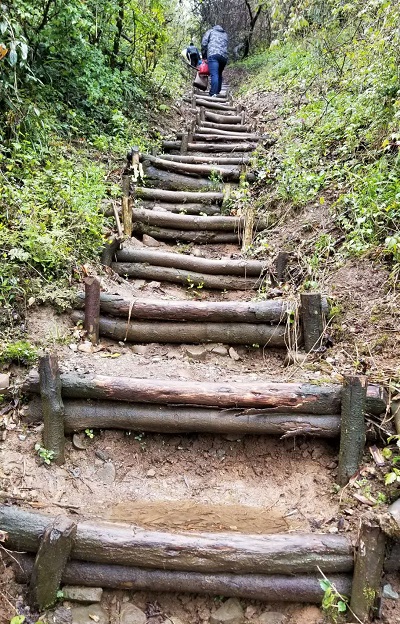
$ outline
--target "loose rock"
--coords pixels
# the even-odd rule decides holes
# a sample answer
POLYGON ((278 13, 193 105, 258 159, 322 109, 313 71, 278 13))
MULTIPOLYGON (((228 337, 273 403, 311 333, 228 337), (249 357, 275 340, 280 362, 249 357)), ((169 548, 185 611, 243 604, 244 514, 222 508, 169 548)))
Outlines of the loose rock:
POLYGON ((129 603, 127 603, 122 606, 120 614, 120 624, 146 624, 147 618, 144 612, 134 605, 129 603))
POLYGON ((165 620, 164 620, 163 624, 184 624, 181 619, 173 616, 169 617, 165 620))
POLYGON ((225 347, 221 345, 222 346, 218 346, 212 349, 212 353, 223 356, 227 356, 228 354, 228 349, 225 347))
POLYGON ((152 478, 156 476, 156 472, 155 469, 152 468, 147 471, 146 476, 152 478))
POLYGON ((109 619, 108 615, 104 609, 97 604, 95 604, 85 607, 74 607, 71 609, 72 617, 72 624, 109 624, 109 619))
POLYGON ((72 614, 71 609, 64 607, 58 607, 50 612, 46 614, 48 624, 72 624, 72 614))
POLYGON ((75 449, 80 450, 86 450, 88 445, 88 438, 83 434, 74 433, 72 440, 72 443, 75 449))
POLYGON ((146 234, 143 234, 142 241, 143 239, 143 243, 145 246, 154 247, 160 247, 161 245, 161 243, 157 240, 150 236, 146 234))
POLYGON ((62 589, 63 594, 63 598, 72 602, 93 603, 97 603, 101 601, 103 592, 102 588, 91 587, 73 586, 64 586, 62 589))
POLYGON ((112 484, 115 480, 116 474, 116 470, 114 464, 110 462, 107 462, 100 468, 96 474, 98 480, 105 484, 112 484))
POLYGON ((389 583, 388 583, 383 586, 382 594, 382 598, 384 598, 394 600, 398 600, 399 598, 399 594, 392 587, 389 583))
POLYGON ((0 392, 2 392, 9 388, 10 376, 11 375, 3 373, 1 374, 0 375, 0 392))
POLYGON ((229 356, 235 361, 239 361, 241 358, 237 352, 232 346, 229 350, 229 356))
POLYGON ((229 598, 215 613, 211 614, 210 620, 210 624, 242 624, 244 617, 244 612, 242 606, 237 598, 229 598))
POLYGON ((145 355, 148 349, 148 346, 146 345, 132 345, 131 350, 134 353, 140 355, 145 355))
POLYGON ((286 616, 283 614, 278 612, 274 612, 270 611, 271 612, 265 612, 259 616, 258 621, 257 619, 257 624, 284 624, 287 620, 286 616))
POLYGON ((207 351, 204 347, 196 346, 187 346, 189 347, 185 347, 185 351, 188 356, 192 359, 200 361, 204 361, 206 359, 207 355, 207 351))

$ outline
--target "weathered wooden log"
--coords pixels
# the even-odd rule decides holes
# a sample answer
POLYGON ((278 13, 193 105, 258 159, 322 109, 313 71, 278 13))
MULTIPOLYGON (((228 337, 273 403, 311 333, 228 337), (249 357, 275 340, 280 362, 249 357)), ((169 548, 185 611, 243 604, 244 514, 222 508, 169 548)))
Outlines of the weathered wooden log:
POLYGON ((151 166, 145 166, 146 180, 152 187, 175 191, 208 191, 217 190, 216 187, 220 188, 221 184, 215 185, 210 179, 175 173, 151 166))
MULTIPOLYGON (((250 574, 210 574, 162 570, 155 570, 122 566, 71 561, 66 566, 62 579, 64 584, 124 590, 124 591, 181 592, 232 597, 264 601, 320 603, 323 596, 319 581, 320 574, 294 576, 250 574)), ((13 565, 17 583, 23 583, 28 581, 32 568, 32 556, 19 554, 14 556, 16 560, 13 565)), ((330 575, 330 581, 342 595, 351 595, 351 579, 349 575, 330 575)))
POLYGON ((188 203, 176 203, 176 204, 165 202, 161 202, 146 200, 141 200, 137 207, 142 207, 148 210, 165 210, 176 213, 198 215, 202 213, 208 216, 221 214, 221 210, 220 206, 213 204, 188 203))
POLYGON ((118 237, 113 237, 107 241, 104 246, 101 253, 101 261, 102 265, 106 266, 110 266, 112 262, 117 249, 119 249, 122 240, 118 237))
POLYGON ((186 156, 166 154, 161 154, 160 157, 165 160, 173 161, 191 164, 203 164, 224 165, 247 164, 250 162, 250 158, 247 156, 228 157, 214 156, 200 156, 192 155, 186 156))
MULTIPOLYGON (((147 155, 143 155, 145 169, 148 161, 153 164, 155 168, 167 171, 181 173, 186 175, 199 177, 204 176, 209 176, 213 174, 219 175, 223 181, 239 181, 241 173, 241 167, 203 164, 189 164, 162 159, 147 155)), ((250 173, 245 174, 248 181, 255 181, 255 175, 250 173)))
POLYGON ((85 312, 84 327, 87 333, 88 340, 94 344, 98 344, 99 334, 100 297, 100 280, 96 277, 93 276, 85 278, 85 312))
POLYGON ((32 604, 42 610, 52 607, 57 601, 57 592, 59 589, 62 577, 66 564, 71 552, 76 534, 77 526, 74 521, 64 516, 58 516, 51 521, 44 531, 37 553, 36 558, 32 566, 32 573, 30 581, 30 600, 32 604))
POLYGON ((44 417, 43 442, 44 448, 53 453, 54 462, 58 464, 63 464, 65 460, 64 451, 64 410, 61 393, 61 384, 60 375, 57 358, 55 354, 46 354, 39 359, 40 392, 44 417))
POLYGON ((211 128, 221 130, 237 132, 250 133, 254 130, 251 125, 242 125, 238 123, 233 124, 225 123, 217 123, 209 121, 204 121, 201 123, 201 127, 206 128, 211 128))
MULTIPOLYGON (((184 254, 149 249, 125 248, 118 253, 117 258, 118 262, 146 262, 150 264, 172 268, 180 268, 201 273, 220 275, 235 275, 247 277, 259 277, 266 271, 266 264, 261 261, 253 260, 210 259, 184 254)), ((279 299, 273 301, 254 303, 228 302, 229 306, 236 307, 239 311, 250 305, 252 306, 263 305, 273 307, 277 306, 282 311, 282 303, 279 299)), ((293 304, 288 304, 289 308, 293 308, 293 304)), ((226 303, 216 305, 226 305, 226 303)))
POLYGON ((177 229, 190 230, 194 231, 198 229, 203 233, 206 231, 229 232, 237 232, 239 228, 243 226, 243 221, 240 217, 224 216, 210 216, 177 214, 170 212, 164 212, 137 207, 133 209, 133 219, 135 224, 138 222, 148 225, 177 229))
POLYGON ((279 285, 284 279, 286 270, 289 261, 290 255, 288 252, 282 251, 278 253, 278 254, 274 261, 274 269, 273 273, 279 285))
POLYGON ((320 293, 301 293, 301 317, 304 336, 304 345, 306 352, 317 351, 321 347, 324 333, 324 315, 322 309, 322 301, 320 293))
POLYGON ((205 111, 205 120, 207 120, 215 123, 222 124, 242 125, 242 115, 229 115, 213 113, 209 111, 205 111))
MULTIPOLYGON (((234 533, 172 533, 148 530, 132 526, 95 520, 79 523, 71 555, 72 559, 92 562, 143 567, 154 569, 213 572, 223 572, 269 574, 300 574, 315 573, 318 565, 325 574, 349 572, 354 568, 351 542, 345 535, 339 535, 310 533, 259 535, 246 535, 234 533)), ((43 531, 52 519, 49 515, 23 510, 15 506, 0 505, 0 528, 8 533, 7 548, 20 551, 37 552, 43 531)))
MULTIPOLYGON (((285 348, 288 340, 287 329, 284 325, 271 325, 245 323, 177 322, 149 322, 141 321, 129 322, 115 318, 100 317, 100 335, 119 341, 170 343, 212 343, 225 342, 231 344, 251 345, 257 344, 263 347, 272 347, 285 348)), ((83 318, 83 313, 76 311, 71 314, 74 323, 83 318)))
POLYGON ((190 270, 148 265, 140 263, 117 263, 112 264, 112 268, 118 275, 131 277, 137 279, 164 281, 181 284, 187 287, 196 287, 217 290, 237 290, 246 291, 258 289, 261 280, 253 278, 233 277, 225 275, 215 275, 203 273, 198 273, 190 270))
POLYGON ((211 96, 201 93, 203 94, 199 94, 195 95, 195 100, 198 99, 213 102, 217 101, 219 103, 229 104, 227 97, 225 95, 224 97, 219 94, 217 96, 216 95, 217 99, 216 101, 215 96, 211 96))
POLYGON ((380 594, 385 554, 386 539, 384 534, 375 518, 364 516, 361 520, 354 569, 350 607, 351 612, 355 615, 359 622, 370 622, 377 613, 377 607, 380 594))
MULTIPOLYGON (((162 433, 182 433, 193 432, 216 433, 230 433, 240 435, 302 435, 331 438, 339 437, 340 429, 340 415, 284 414, 271 414, 268 410, 258 409, 216 409, 179 406, 152 405, 106 401, 65 399, 65 432, 70 433, 84 430, 88 428, 101 429, 116 429, 162 433)), ((40 422, 43 418, 40 401, 34 398, 30 403, 26 417, 28 422, 40 422)))
POLYGON ((168 202, 169 203, 182 203, 189 202, 215 204, 221 204, 225 196, 220 192, 199 192, 167 191, 142 187, 136 187, 136 196, 143 199, 168 202))
POLYGON ((132 216, 131 212, 132 202, 132 195, 130 189, 131 175, 122 175, 122 219, 123 231, 126 236, 131 236, 132 230, 132 216))
POLYGON ((196 98, 196 106, 200 106, 205 108, 206 110, 208 109, 220 111, 223 111, 224 114, 232 113, 232 117, 236 112, 236 106, 231 106, 227 104, 221 104, 214 100, 214 101, 207 100, 203 98, 196 98))
POLYGON ((134 232, 138 232, 142 234, 147 234, 158 240, 161 240, 174 242, 178 241, 187 242, 193 242, 201 244, 210 243, 237 243, 239 237, 237 233, 223 232, 219 231, 177 230, 170 228, 164 228, 157 226, 152 226, 139 222, 135 222, 133 228, 134 232))
MULTIPOLYGON (((202 152, 219 152, 217 153, 228 152, 233 154, 253 151, 257 148, 257 143, 249 143, 245 142, 241 143, 216 143, 193 142, 188 144, 188 151, 202 152)), ((180 141, 163 141, 163 148, 166 150, 179 150, 180 146, 180 141)))
MULTIPOLYGON (((229 131, 225 131, 216 129, 208 128, 200 128, 202 127, 196 129, 196 131, 193 136, 194 140, 203 140, 210 141, 214 140, 223 142, 223 136, 228 140, 264 141, 268 139, 260 135, 252 133, 244 133, 229 131)), ((178 132, 177 137, 180 138, 178 132)), ((269 137, 268 140, 272 140, 269 137)))
POLYGON ((365 415, 367 392, 367 379, 364 377, 346 376, 344 383, 342 395, 341 415, 342 420, 338 472, 338 483, 342 486, 346 485, 351 477, 355 474, 360 465, 365 444, 366 430, 364 413, 365 415))

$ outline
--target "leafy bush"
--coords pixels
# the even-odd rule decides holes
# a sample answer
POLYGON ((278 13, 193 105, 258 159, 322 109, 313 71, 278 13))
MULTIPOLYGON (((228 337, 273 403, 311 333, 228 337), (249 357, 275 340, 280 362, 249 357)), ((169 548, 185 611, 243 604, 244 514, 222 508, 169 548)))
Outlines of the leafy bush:
POLYGON ((22 364, 27 366, 35 363, 38 356, 37 350, 29 343, 25 341, 18 341, 12 342, 0 346, 0 364, 11 363, 22 364))

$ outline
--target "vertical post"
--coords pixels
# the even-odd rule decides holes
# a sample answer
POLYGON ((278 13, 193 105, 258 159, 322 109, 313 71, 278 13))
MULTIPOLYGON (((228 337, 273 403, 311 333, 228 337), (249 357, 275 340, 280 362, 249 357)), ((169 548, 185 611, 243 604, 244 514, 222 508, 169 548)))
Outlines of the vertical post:
POLYGON ((239 105, 236 106, 236 114, 238 115, 243 113, 244 112, 243 107, 243 106, 239 104, 239 105))
POLYGON ((244 109, 241 113, 241 125, 244 125, 245 123, 245 113, 244 109))
POLYGON ((46 354, 39 359, 39 381, 44 423, 43 436, 43 442, 44 448, 54 453, 54 462, 61 465, 65 460, 64 453, 64 409, 61 392, 61 382, 57 358, 55 354, 46 354))
POLYGON ((99 328, 100 306, 100 280, 96 277, 87 277, 85 280, 85 308, 84 327, 87 333, 87 337, 92 344, 97 344, 99 340, 99 328))
POLYGON ((338 481, 339 485, 344 486, 359 468, 365 444, 365 420, 364 416, 366 399, 367 385, 367 378, 363 376, 346 376, 343 384, 341 403, 341 428, 339 458, 338 473, 338 481))
POLYGON ((132 233, 132 201, 130 193, 130 189, 131 175, 123 173, 122 178, 122 211, 123 231, 126 236, 130 237, 132 233))
POLYGON ((196 115, 196 124, 199 128, 201 124, 201 117, 200 112, 201 111, 197 110, 196 115))
POLYGON ((117 249, 119 249, 121 243, 121 239, 117 237, 113 237, 105 242, 105 243, 101 253, 101 262, 103 266, 111 266, 113 259, 115 253, 117 249))
POLYGON ((301 293, 301 316, 303 329, 304 347, 307 352, 318 350, 321 347, 324 329, 324 316, 322 310, 322 298, 320 293, 301 293))
POLYGON ((57 599, 57 594, 61 581, 64 569, 71 552, 77 529, 77 524, 65 516, 58 516, 54 520, 45 530, 35 560, 30 583, 30 597, 32 604, 42 610, 46 609, 54 605, 57 599))
POLYGON ((357 617, 360 622, 369 622, 373 619, 377 612, 377 606, 380 596, 381 583, 385 554, 386 539, 384 534, 379 525, 379 522, 373 517, 364 516, 361 520, 361 524, 359 532, 353 577, 350 607, 351 614, 357 617))
POLYGON ((188 150, 188 133, 186 132, 185 131, 182 135, 181 141, 180 152, 182 154, 187 154, 188 150))
POLYGON ((188 139, 188 143, 189 143, 193 142, 193 138, 195 126, 195 121, 194 119, 190 122, 189 123, 187 129, 188 139))
POLYGON ((192 107, 195 111, 196 109, 196 96, 194 91, 193 89, 191 101, 192 107))
POLYGON ((206 107, 202 106, 200 108, 200 121, 205 121, 205 108, 206 107))
POLYGON ((274 262, 275 274, 276 279, 278 283, 283 282, 285 273, 289 259, 289 253, 282 251, 278 253, 278 254, 274 262))

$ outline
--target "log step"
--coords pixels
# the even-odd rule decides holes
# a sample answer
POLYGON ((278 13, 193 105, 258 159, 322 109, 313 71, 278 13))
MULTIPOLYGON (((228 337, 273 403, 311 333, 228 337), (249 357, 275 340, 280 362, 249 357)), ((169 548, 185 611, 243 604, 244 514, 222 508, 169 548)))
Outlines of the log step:
POLYGON ((199 230, 202 234, 206 231, 229 232, 237 232, 239 228, 244 228, 244 219, 239 217, 227 216, 210 216, 178 214, 169 212, 164 212, 153 210, 148 210, 144 208, 134 207, 132 211, 134 224, 138 222, 148 225, 185 230, 199 230))
POLYGON ((223 157, 208 155, 209 156, 186 155, 182 155, 160 154, 160 159, 172 161, 193 164, 225 165, 234 165, 249 164, 250 160, 249 156, 241 156, 223 157))
POLYGON ((165 190, 140 187, 136 186, 135 189, 135 193, 136 197, 149 200, 162 201, 170 203, 182 203, 189 202, 213 204, 219 204, 223 202, 224 196, 222 192, 206 192, 174 191, 165 190))
POLYGON ((239 235, 233 232, 189 230, 183 229, 179 230, 175 229, 149 225, 136 221, 133 225, 133 232, 141 234, 146 234, 158 240, 170 242, 175 244, 179 242, 205 244, 226 244, 233 243, 237 245, 239 241, 239 235))
MULTIPOLYGON (((190 142, 187 147, 188 151, 203 152, 228 152, 234 155, 238 153, 253 151, 257 148, 257 143, 247 143, 249 142, 237 143, 220 143, 216 142, 212 143, 197 142, 197 143, 190 142)), ((162 142, 163 150, 179 150, 181 146, 181 141, 174 141, 168 140, 162 142)))
MULTIPOLYGON (((253 181, 256 179, 254 174, 242 172, 240 166, 207 164, 193 164, 180 162, 176 162, 160 157, 156 157, 145 154, 141 154, 140 158, 146 171, 150 178, 154 168, 162 169, 170 172, 199 177, 208 177, 214 174, 218 175, 223 181, 239 181, 241 175, 245 175, 248 181, 253 181), (148 164, 154 165, 152 168, 148 168, 148 164)), ((213 186, 208 179, 208 186, 213 186)))
POLYGON ((208 216, 217 215, 221 215, 221 210, 220 206, 214 205, 195 203, 190 202, 184 203, 177 203, 159 202, 147 200, 141 200, 137 205, 148 210, 167 211, 180 214, 199 215, 204 214, 208 216))

